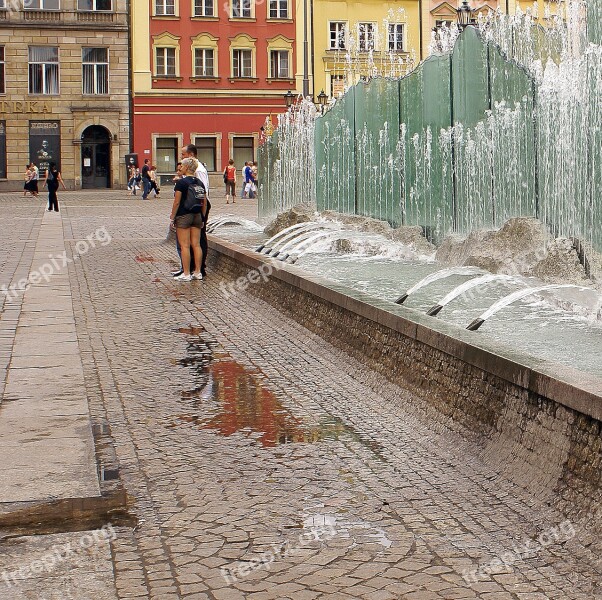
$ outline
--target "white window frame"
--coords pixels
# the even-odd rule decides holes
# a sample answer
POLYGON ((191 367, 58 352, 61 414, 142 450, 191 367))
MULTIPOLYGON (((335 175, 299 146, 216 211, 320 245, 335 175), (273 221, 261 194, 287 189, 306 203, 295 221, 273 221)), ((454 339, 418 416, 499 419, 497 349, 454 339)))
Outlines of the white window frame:
POLYGON ((346 50, 348 45, 348 41, 347 37, 348 33, 348 23, 345 21, 330 21, 328 28, 328 50, 346 50), (336 31, 336 38, 332 38, 332 28, 334 24, 336 31))
POLYGON ((216 3, 219 0, 211 0, 212 8, 210 13, 207 12, 207 0, 192 0, 193 4, 193 17, 214 17, 215 13, 216 3), (200 13, 198 12, 197 8, 199 3, 202 9, 200 13))
POLYGON ((357 30, 358 52, 368 52, 377 50, 376 44, 377 38, 377 25, 373 22, 359 22, 357 25, 357 30), (364 37, 364 44, 362 44, 362 37, 364 37), (372 47, 369 47, 371 42, 372 47))
POLYGON ((109 9, 98 9, 97 6, 98 0, 92 0, 92 8, 80 8, 80 0, 78 0, 77 5, 77 10, 80 12, 104 12, 106 13, 113 12, 113 0, 109 0, 111 5, 109 9))
POLYGON ((5 45, 0 45, 0 51, 1 49, 0 58, 0 95, 6 95, 6 49, 5 45))
MULTIPOLYGON (((233 48, 231 52, 232 52, 232 79, 249 79, 253 78, 253 58, 254 54, 252 48, 233 48), (250 75, 240 75, 236 74, 235 69, 235 53, 250 53, 250 75)), ((238 60, 239 64, 240 64, 240 59, 238 60)))
POLYGON ((60 0, 57 0, 58 6, 56 7, 48 8, 44 5, 49 1, 53 1, 55 0, 30 0, 27 2, 23 2, 23 6, 24 10, 35 10, 52 11, 56 11, 60 10, 60 0), (33 1, 39 2, 39 6, 31 6, 32 2, 33 1))
POLYGON ((177 48, 170 46, 155 46, 155 57, 154 55, 155 63, 155 76, 160 77, 166 77, 173 78, 178 76, 177 69, 177 48), (174 70, 173 74, 171 74, 166 72, 160 73, 158 69, 159 64, 158 57, 159 51, 163 52, 164 71, 166 71, 168 64, 167 55, 167 51, 173 51, 174 55, 174 70))
POLYGON ((57 62, 33 62, 28 58, 28 89, 30 95, 60 95, 60 48, 56 46, 30 46, 28 49, 28 54, 30 48, 38 47, 57 48, 57 62), (34 64, 39 65, 46 65, 48 64, 57 65, 57 88, 55 92, 51 92, 45 91, 47 88, 46 69, 42 69, 42 92, 32 92, 32 87, 30 66, 34 64))
POLYGON ((178 15, 177 9, 178 5, 178 0, 153 0, 154 16, 162 16, 173 17, 178 15), (167 12, 168 7, 173 2, 173 12, 167 12))
POLYGON ((404 23, 388 23, 387 40, 387 48, 389 52, 405 52, 405 45, 406 27, 404 23), (400 33, 397 28, 402 28, 400 33))
POLYGON ((254 18, 254 4, 253 0, 231 0, 231 18, 236 19, 247 19, 254 18), (238 8, 242 14, 236 15, 235 13, 238 8))
POLYGON ((206 47, 195 46, 193 49, 193 56, 194 60, 193 67, 194 71, 193 76, 196 78, 216 78, 216 52, 214 48, 206 47), (202 53, 203 59, 203 71, 206 71, 206 54, 209 50, 212 54, 212 73, 210 74, 203 73, 202 75, 197 72, 197 52, 202 53))
POLYGON ((270 79, 290 79, 291 66, 290 63, 290 53, 288 50, 280 49, 270 49, 270 79), (279 75, 281 67, 281 60, 284 55, 286 58, 286 75, 279 75), (277 64, 276 73, 273 72, 273 55, 277 53, 277 64))
POLYGON ((109 53, 110 51, 108 47, 82 47, 82 95, 109 95, 109 75, 110 71, 109 66, 109 53), (101 49, 106 51, 106 62, 84 62, 83 54, 85 49, 101 49), (94 90, 86 92, 84 88, 85 85, 84 66, 93 66, 93 86, 94 90), (106 92, 99 91, 99 87, 98 83, 99 79, 99 66, 106 66, 106 92))
POLYGON ((290 0, 270 0, 268 10, 268 19, 273 19, 284 20, 290 18, 290 0), (281 3, 286 2, 286 8, 283 14, 281 3), (276 16, 272 16, 272 6, 275 5, 276 16))

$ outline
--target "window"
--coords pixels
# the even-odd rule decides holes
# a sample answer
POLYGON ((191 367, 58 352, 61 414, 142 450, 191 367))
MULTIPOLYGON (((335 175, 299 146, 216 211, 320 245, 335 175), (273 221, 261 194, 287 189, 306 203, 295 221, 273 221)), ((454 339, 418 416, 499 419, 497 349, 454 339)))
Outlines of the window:
POLYGON ((46 94, 50 95, 59 93, 59 52, 58 47, 29 47, 29 94, 46 94))
POLYGON ((232 75, 233 78, 248 78, 252 77, 252 51, 244 49, 234 49, 232 52, 232 66, 233 70, 232 75))
POLYGON ((285 50, 272 50, 270 53, 270 78, 277 78, 286 79, 290 77, 289 72, 289 53, 285 50))
POLYGON ((175 0, 155 0, 155 15, 160 16, 176 16, 176 11, 175 0))
POLYGON ((233 158, 236 165, 244 165, 245 161, 254 161, 254 137, 233 137, 233 158))
POLYGON ((194 77, 215 77, 214 68, 214 50, 210 48, 194 48, 194 77))
POLYGON ((83 11, 112 11, 112 0, 78 0, 78 10, 83 11))
POLYGON ((251 0, 232 0, 232 18, 252 18, 251 4, 251 0))
POLYGON ((347 26, 345 22, 330 22, 329 37, 329 49, 331 50, 346 49, 346 32, 347 26))
POLYGON ((108 55, 108 48, 82 48, 82 64, 83 94, 108 94, 108 76, 109 72, 108 55))
POLYGON ((194 16, 201 17, 210 17, 214 16, 214 0, 194 0, 194 16))
POLYGON ((23 5, 24 9, 37 10, 60 10, 60 0, 29 0, 28 2, 24 2, 23 5))
POLYGON ((337 98, 345 93, 345 75, 331 75, 331 96, 337 98))
POLYGON ((157 171, 164 173, 175 173, 177 164, 179 140, 177 137, 160 137, 156 139, 156 152, 155 152, 157 171))
POLYGON ((169 47, 158 47, 155 49, 156 63, 156 75, 166 77, 176 77, 176 49, 169 47))
POLYGON ((5 79, 5 47, 0 45, 0 94, 5 94, 6 90, 5 79))
POLYGON ((197 156, 198 160, 206 165, 207 171, 212 172, 216 171, 216 151, 217 141, 215 137, 197 137, 194 142, 197 148, 197 156))
POLYGON ((366 52, 371 51, 375 49, 375 25, 372 23, 358 23, 358 44, 360 52, 366 52))
POLYGON ((274 19, 285 19, 289 18, 288 11, 288 0, 270 0, 269 7, 269 18, 274 19))
POLYGON ((404 51, 404 24, 388 24, 388 50, 391 52, 400 52, 404 51))

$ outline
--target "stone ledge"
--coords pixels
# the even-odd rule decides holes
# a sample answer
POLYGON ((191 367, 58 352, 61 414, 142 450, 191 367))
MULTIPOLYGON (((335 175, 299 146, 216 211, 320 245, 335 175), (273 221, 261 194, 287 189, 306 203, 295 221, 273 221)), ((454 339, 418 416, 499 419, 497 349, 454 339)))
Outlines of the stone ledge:
POLYGON ((307 273, 298 267, 266 257, 210 235, 209 246, 214 250, 254 269, 264 264, 271 264, 275 268, 271 276, 325 301, 447 354, 488 373, 535 394, 548 398, 564 406, 602 422, 602 379, 565 366, 535 358, 520 351, 490 343, 486 340, 475 339, 475 334, 457 326, 440 321, 413 309, 396 305, 307 273))

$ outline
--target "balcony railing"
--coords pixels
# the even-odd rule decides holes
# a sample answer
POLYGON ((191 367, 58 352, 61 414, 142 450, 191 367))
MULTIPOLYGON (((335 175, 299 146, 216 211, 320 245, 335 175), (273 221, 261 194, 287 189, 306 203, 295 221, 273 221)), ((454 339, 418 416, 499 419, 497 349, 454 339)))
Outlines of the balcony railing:
POLYGON ((109 12, 86 11, 77 12, 77 19, 79 22, 94 23, 113 23, 115 20, 115 13, 109 12))
POLYGON ((23 11, 24 20, 29 21, 45 21, 60 22, 62 19, 62 13, 58 11, 40 10, 30 10, 28 9, 23 11))

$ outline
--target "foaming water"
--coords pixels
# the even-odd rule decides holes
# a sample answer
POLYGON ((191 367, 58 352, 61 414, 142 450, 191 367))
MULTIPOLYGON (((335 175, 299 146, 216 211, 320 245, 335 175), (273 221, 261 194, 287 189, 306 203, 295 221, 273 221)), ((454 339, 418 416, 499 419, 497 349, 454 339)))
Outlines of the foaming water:
MULTIPOLYGON (((503 347, 516 349, 535 357, 563 364, 602 377, 602 326, 595 318, 595 311, 600 305, 600 296, 592 289, 582 290, 575 286, 565 288, 541 290, 539 294, 520 299, 489 317, 478 332, 474 332, 475 340, 488 339, 503 347), (564 303, 570 310, 559 308, 564 303)), ((404 256, 402 252, 393 257, 363 253, 338 253, 333 251, 331 240, 301 256, 296 264, 306 271, 392 303, 411 287, 416 287, 403 306, 425 313, 438 301, 450 295, 453 290, 467 283, 466 277, 484 276, 485 272, 474 267, 443 269, 440 264, 425 258, 417 260, 416 255, 404 256), (426 277, 430 277, 428 285, 415 286, 426 277)), ((542 286, 542 282, 534 278, 497 277, 492 275, 487 285, 476 286, 454 296, 453 300, 437 318, 464 328, 503 298, 516 291, 521 283, 530 287, 542 286)), ((257 237, 233 228, 219 232, 221 236, 252 249, 257 243, 257 237)), ((367 238, 373 243, 377 236, 355 232, 357 239, 364 237, 364 243, 368 248, 367 238)), ((352 239, 354 232, 348 232, 352 239)))

